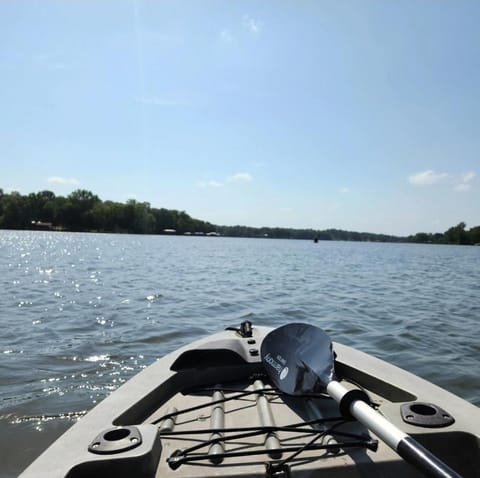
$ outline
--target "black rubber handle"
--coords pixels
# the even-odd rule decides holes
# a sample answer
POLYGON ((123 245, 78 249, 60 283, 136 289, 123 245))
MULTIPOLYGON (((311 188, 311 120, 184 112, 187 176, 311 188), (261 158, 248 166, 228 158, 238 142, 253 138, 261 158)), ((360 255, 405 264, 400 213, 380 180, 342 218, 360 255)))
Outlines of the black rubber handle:
POLYGON ((400 441, 397 447, 397 451, 400 456, 407 461, 423 472, 426 476, 434 478, 461 478, 463 477, 446 465, 411 437, 406 437, 400 441))

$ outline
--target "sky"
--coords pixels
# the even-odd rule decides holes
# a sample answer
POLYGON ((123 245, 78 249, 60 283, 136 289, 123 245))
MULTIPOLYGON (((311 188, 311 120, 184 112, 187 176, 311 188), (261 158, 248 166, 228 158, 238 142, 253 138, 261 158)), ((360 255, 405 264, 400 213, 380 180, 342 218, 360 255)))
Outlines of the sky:
POLYGON ((5 0, 0 2, 0 188, 7 192, 18 191, 23 194, 47 189, 64 196, 79 188, 92 191, 103 200, 148 202, 153 207, 185 210, 189 215, 215 224, 348 230, 404 235, 420 232, 442 232, 464 220, 470 228, 480 223, 480 2, 473 0, 352 0, 258 1, 164 0, 5 0))

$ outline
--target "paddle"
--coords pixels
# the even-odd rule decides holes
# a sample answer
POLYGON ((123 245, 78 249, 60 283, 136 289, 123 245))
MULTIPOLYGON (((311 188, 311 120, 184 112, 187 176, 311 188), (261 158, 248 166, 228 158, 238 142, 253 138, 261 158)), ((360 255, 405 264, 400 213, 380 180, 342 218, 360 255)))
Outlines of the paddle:
POLYGON ((292 395, 297 395, 305 393, 325 392, 338 402, 343 415, 349 418, 354 417, 376 435, 404 459, 429 476, 437 478, 461 478, 461 476, 445 464, 411 437, 391 423, 371 407, 366 393, 358 389, 348 390, 337 381, 334 365, 334 359, 331 340, 322 329, 308 324, 292 323, 278 328, 272 331, 264 338, 261 348, 261 354, 264 367, 272 381, 282 392, 292 395))

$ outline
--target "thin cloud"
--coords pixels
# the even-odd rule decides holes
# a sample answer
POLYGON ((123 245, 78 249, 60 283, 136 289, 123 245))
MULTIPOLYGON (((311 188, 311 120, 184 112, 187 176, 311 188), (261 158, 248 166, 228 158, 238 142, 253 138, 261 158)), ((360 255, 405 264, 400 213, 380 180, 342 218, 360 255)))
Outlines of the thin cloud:
POLYGON ((250 34, 251 36, 255 36, 261 33, 262 29, 262 23, 256 19, 247 14, 242 16, 240 26, 237 24, 229 26, 232 28, 222 28, 219 33, 218 36, 220 42, 226 44, 231 44, 246 37, 244 36, 250 34))
POLYGON ((221 188, 225 185, 223 183, 213 180, 209 180, 211 181, 202 181, 197 184, 202 188, 207 188, 216 189, 221 188))
POLYGON ((227 181, 233 183, 244 183, 253 181, 253 176, 249 173, 243 172, 241 173, 237 173, 227 178, 227 181))
POLYGON ((345 194, 350 192, 350 189, 347 187, 341 187, 339 190, 340 193, 345 194))
POLYGON ((260 33, 262 25, 261 24, 258 20, 256 20, 252 17, 246 14, 242 16, 242 23, 245 28, 249 30, 252 34, 256 34, 260 33))
POLYGON ((228 177, 222 182, 216 180, 202 181, 197 182, 197 185, 202 188, 206 188, 215 189, 223 188, 226 184, 241 183, 247 183, 253 181, 253 177, 250 173, 244 172, 240 172, 242 173, 237 173, 228 177))
POLYGON ((473 170, 463 174, 456 174, 444 172, 436 172, 432 170, 427 170, 411 175, 408 179, 411 184, 417 186, 428 186, 441 183, 449 185, 456 191, 466 191, 470 190, 476 177, 476 173, 473 170))
POLYGON ((441 182, 445 180, 449 177, 449 173, 438 173, 432 170, 428 170, 419 172, 409 176, 408 181, 412 184, 418 186, 422 186, 435 184, 441 182))
POLYGON ((476 172, 470 171, 462 176, 460 182, 458 182, 453 188, 457 191, 466 191, 470 190, 472 186, 472 182, 473 182, 476 176, 476 172))
POLYGON ((47 179, 47 182, 52 184, 63 185, 79 185, 80 183, 77 179, 73 178, 67 178, 56 176, 47 179))
POLYGON ((220 40, 224 43, 232 43, 233 41, 233 37, 231 33, 227 30, 225 29, 221 31, 219 35, 220 40))

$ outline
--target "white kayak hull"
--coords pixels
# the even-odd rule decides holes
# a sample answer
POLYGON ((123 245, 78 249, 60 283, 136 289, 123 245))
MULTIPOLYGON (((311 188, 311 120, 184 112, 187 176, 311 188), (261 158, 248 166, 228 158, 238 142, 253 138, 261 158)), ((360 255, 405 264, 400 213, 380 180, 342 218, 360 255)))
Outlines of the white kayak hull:
MULTIPOLYGON (((288 397, 274 391, 263 371, 259 348, 270 328, 253 327, 251 337, 244 337, 231 329, 192 343, 158 360, 119 388, 69 429, 22 473, 21 478, 103 476, 170 477, 273 476, 394 477, 423 476, 367 430, 355 420, 344 424, 334 400, 318 397, 288 397)), ((463 477, 479 477, 480 410, 464 400, 406 371, 349 347, 334 342, 337 372, 347 387, 362 386, 387 420, 413 437, 463 477)))

